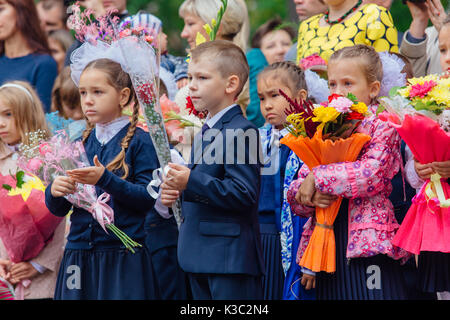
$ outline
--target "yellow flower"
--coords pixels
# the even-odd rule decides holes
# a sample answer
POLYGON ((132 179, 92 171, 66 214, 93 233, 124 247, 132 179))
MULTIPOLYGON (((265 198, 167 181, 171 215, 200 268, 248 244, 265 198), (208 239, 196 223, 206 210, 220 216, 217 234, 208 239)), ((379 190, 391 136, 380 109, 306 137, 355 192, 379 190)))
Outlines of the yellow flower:
POLYGON ((363 102, 358 102, 358 103, 351 106, 350 109, 355 112, 357 112, 361 114, 366 114, 368 109, 367 105, 363 102))
POLYGON ((197 46, 207 41, 206 40, 206 39, 201 33, 197 32, 196 39, 196 46, 197 46))
POLYGON ((330 107, 318 106, 320 107, 316 107, 313 111, 313 114, 316 116, 311 121, 324 123, 331 122, 335 121, 340 114, 335 108, 331 107, 330 107))
POLYGON ((214 28, 217 24, 217 23, 216 19, 213 18, 211 22, 212 27, 214 28))
POLYGON ((448 79, 441 79, 439 80, 437 85, 428 93, 428 95, 432 100, 436 101, 437 104, 444 105, 448 108, 450 107, 450 78, 448 79))
POLYGON ((210 35, 211 35, 212 29, 210 25, 209 24, 205 24, 203 27, 207 34, 210 35))
POLYGON ((27 200, 31 193, 33 189, 39 190, 40 191, 45 192, 45 187, 42 182, 38 177, 34 176, 31 177, 27 176, 27 177, 23 179, 27 181, 24 183, 21 188, 15 188, 9 191, 8 194, 10 196, 21 195, 24 201, 28 201, 27 200))

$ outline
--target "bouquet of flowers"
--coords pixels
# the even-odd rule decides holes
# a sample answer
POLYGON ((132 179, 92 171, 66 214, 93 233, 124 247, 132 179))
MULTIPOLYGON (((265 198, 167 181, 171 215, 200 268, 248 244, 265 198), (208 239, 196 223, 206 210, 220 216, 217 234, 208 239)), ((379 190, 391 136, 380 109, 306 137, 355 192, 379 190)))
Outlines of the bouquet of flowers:
MULTIPOLYGON (((28 172, 32 173, 45 183, 45 185, 49 185, 57 176, 65 175, 66 171, 82 167, 90 166, 82 141, 70 142, 68 137, 65 131, 61 131, 48 140, 43 139, 41 132, 28 133, 30 143, 27 145, 21 145, 20 150, 19 166, 28 172)), ((134 247, 140 247, 141 245, 135 242, 114 225, 114 213, 111 207, 107 203, 110 197, 108 194, 104 193, 97 198, 95 186, 84 184, 77 184, 76 193, 65 196, 66 199, 75 206, 84 209, 92 214, 104 230, 105 232, 112 231, 126 247, 128 249, 134 253, 134 247)), ((45 188, 41 181, 41 187, 44 192, 45 188)))
MULTIPOLYGON (((355 97, 350 94, 346 97, 334 94, 328 97, 328 101, 319 105, 314 105, 308 101, 302 101, 298 102, 289 98, 284 92, 280 90, 281 94, 287 99, 292 108, 286 112, 288 115, 287 120, 290 124, 287 128, 289 133, 279 142, 286 145, 311 169, 317 166, 347 161, 351 162, 355 161, 364 145, 372 138, 367 135, 355 131, 367 113, 367 107, 364 103, 356 101, 355 97)), ((339 198, 331 206, 325 209, 316 207, 316 225, 308 245, 299 264, 315 272, 323 271, 331 273, 336 270, 335 247, 335 238, 332 226, 339 210, 343 198, 339 198)))
MULTIPOLYGON (((450 78, 446 75, 429 75, 425 77, 408 79, 409 84, 401 88, 396 87, 391 89, 390 96, 381 98, 382 107, 379 111, 385 110, 378 116, 383 120, 391 123, 411 150, 416 160, 423 164, 435 162, 442 162, 450 160, 450 98, 450 78)), ((413 202, 394 239, 393 244, 417 255, 422 251, 431 251, 450 252, 450 186, 447 179, 442 178, 439 173, 431 174, 430 180, 426 181, 418 194, 413 198, 413 202)))
POLYGON ((48 210, 45 204, 45 187, 40 179, 31 173, 18 170, 19 171, 4 176, 0 174, 0 184, 2 187, 0 190, 0 236, 11 261, 16 262, 26 261, 33 258, 38 255, 47 242, 51 240, 53 234, 56 228, 63 219, 52 215, 48 210))

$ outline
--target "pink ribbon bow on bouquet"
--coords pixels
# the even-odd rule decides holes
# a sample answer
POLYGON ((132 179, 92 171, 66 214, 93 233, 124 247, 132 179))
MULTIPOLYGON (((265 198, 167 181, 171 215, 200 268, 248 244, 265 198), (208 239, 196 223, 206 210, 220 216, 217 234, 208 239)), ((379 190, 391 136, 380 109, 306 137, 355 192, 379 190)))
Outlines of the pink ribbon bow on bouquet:
POLYGON ((110 196, 108 193, 104 193, 99 196, 95 202, 91 207, 89 211, 92 215, 98 222, 105 232, 108 233, 107 229, 113 232, 119 239, 124 245, 127 249, 134 253, 134 247, 142 247, 142 245, 138 243, 133 240, 126 234, 114 225, 114 210, 106 203, 110 200, 110 196))
POLYGON ((91 213, 93 216, 98 222, 106 233, 109 233, 106 229, 107 225, 109 224, 113 224, 114 222, 114 214, 113 210, 107 203, 110 199, 110 195, 106 193, 102 193, 97 199, 97 200, 93 206, 92 212, 91 213))

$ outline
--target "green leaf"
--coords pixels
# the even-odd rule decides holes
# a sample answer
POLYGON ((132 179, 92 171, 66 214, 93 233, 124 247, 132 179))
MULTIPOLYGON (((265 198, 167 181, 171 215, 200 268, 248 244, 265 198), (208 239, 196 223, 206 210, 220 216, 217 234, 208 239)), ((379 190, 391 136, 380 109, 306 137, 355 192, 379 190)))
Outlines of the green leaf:
POLYGON ((16 177, 17 185, 16 183, 17 188, 21 188, 22 186, 25 182, 23 178, 24 178, 25 174, 25 172, 23 171, 19 171, 16 173, 16 177))
POLYGON ((357 97, 353 94, 352 93, 348 93, 347 96, 347 98, 353 101, 353 103, 356 103, 354 104, 358 103, 357 97))
POLYGON ((377 107, 376 115, 378 116, 381 112, 385 111, 385 108, 383 104, 379 104, 378 109, 377 107))
POLYGON ((406 88, 404 87, 395 86, 393 87, 389 90, 389 96, 392 97, 396 96, 399 89, 406 88))
POLYGON ((4 184, 3 183, 2 187, 7 190, 10 191, 12 190, 12 187, 10 185, 4 184))

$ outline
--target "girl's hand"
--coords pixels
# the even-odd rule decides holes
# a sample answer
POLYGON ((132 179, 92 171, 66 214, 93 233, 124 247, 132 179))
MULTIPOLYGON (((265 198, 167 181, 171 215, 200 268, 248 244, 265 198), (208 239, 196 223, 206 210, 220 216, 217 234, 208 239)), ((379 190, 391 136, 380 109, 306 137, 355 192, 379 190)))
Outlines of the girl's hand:
POLYGON ((0 277, 4 278, 6 280, 9 276, 9 269, 11 265, 11 261, 10 260, 0 259, 0 277))
POLYGON ((314 195, 316 191, 315 184, 315 180, 314 176, 312 172, 310 172, 302 183, 295 197, 296 201, 301 204, 303 205, 312 207, 315 206, 312 200, 314 195))
POLYGON ((69 176, 76 182, 83 184, 95 185, 101 177, 105 171, 105 167, 99 161, 96 154, 93 159, 95 166, 88 167, 71 170, 66 171, 69 176))
POLYGON ((53 197, 63 197, 76 191, 76 187, 75 183, 70 177, 64 176, 60 176, 56 177, 52 184, 51 189, 51 193, 53 197))
POLYGON ((21 262, 12 265, 10 272, 11 283, 14 284, 26 279, 31 279, 40 273, 35 269, 31 263, 27 262, 21 262))
POLYGON ((315 207, 323 208, 324 209, 330 207, 334 201, 335 202, 338 198, 339 197, 335 195, 325 194, 320 192, 316 190, 316 191, 313 196, 312 201, 315 207))
POLYGON ((431 167, 433 171, 437 173, 443 178, 450 178, 450 161, 446 161, 444 162, 435 162, 431 163, 431 167))
POLYGON ((414 160, 414 167, 416 172, 420 179, 425 180, 430 179, 431 174, 433 174, 434 173, 433 168, 429 165, 431 164, 422 164, 415 159, 414 160))
POLYGON ((315 275, 312 275, 303 273, 301 281, 301 283, 305 288, 306 290, 310 290, 311 288, 315 288, 315 279, 316 279, 315 275))

